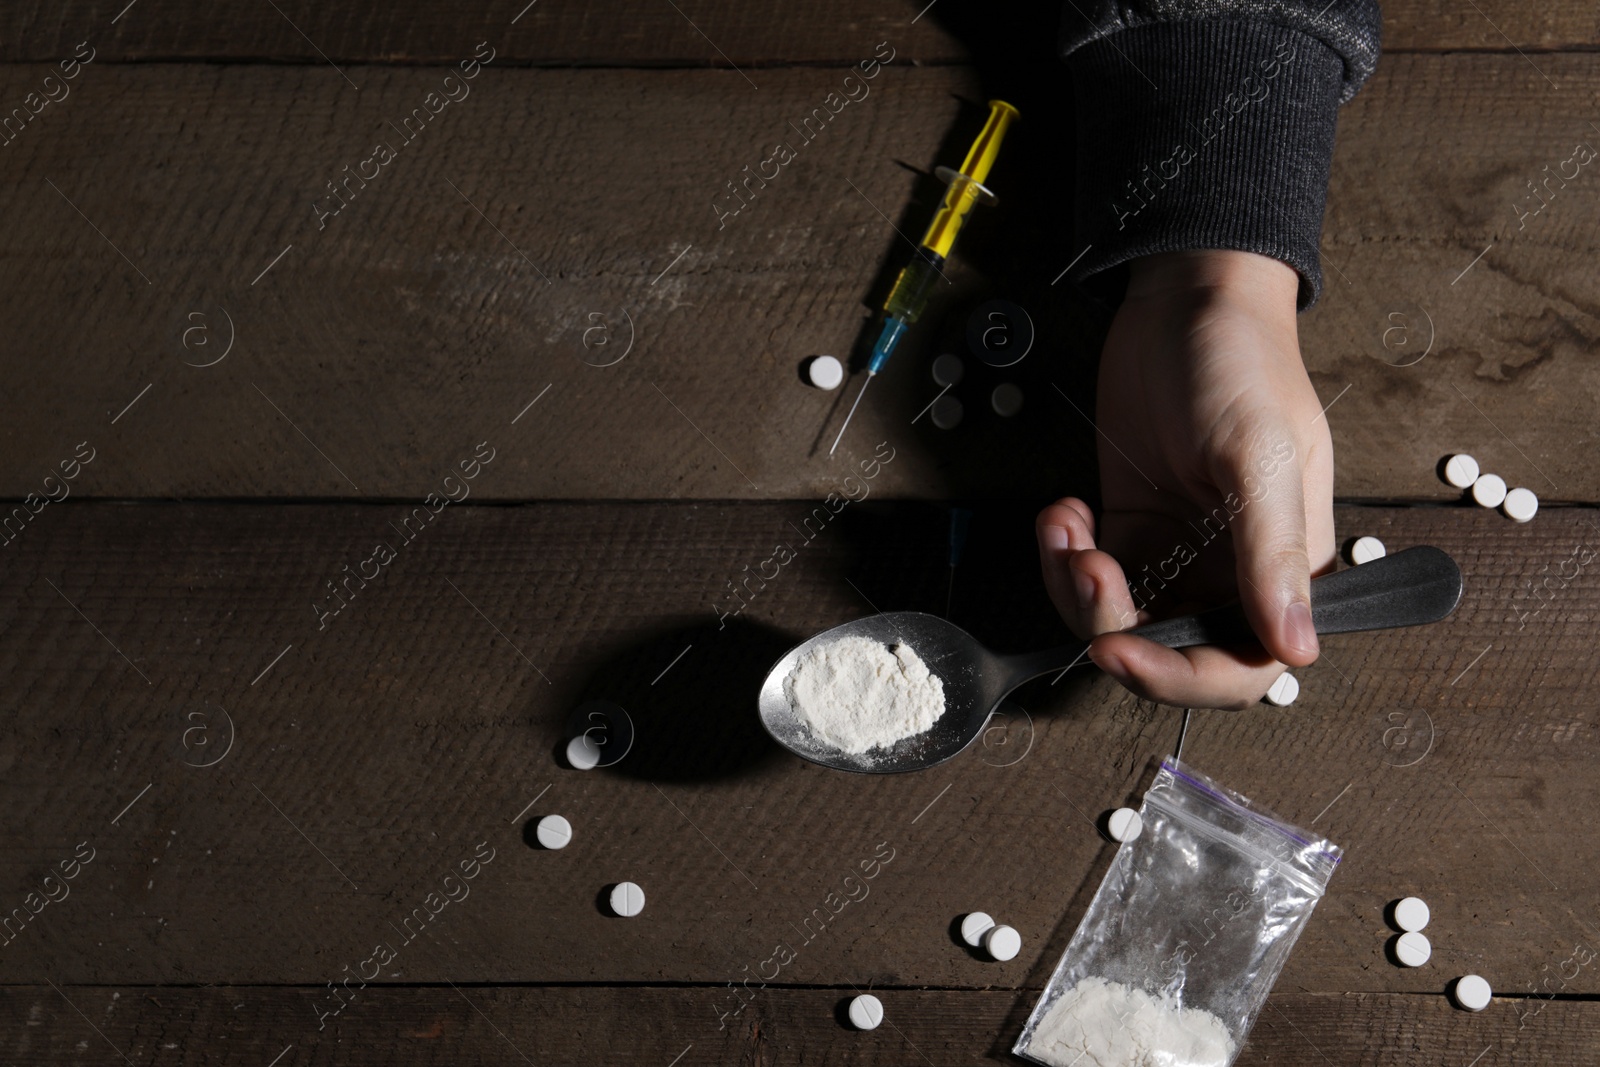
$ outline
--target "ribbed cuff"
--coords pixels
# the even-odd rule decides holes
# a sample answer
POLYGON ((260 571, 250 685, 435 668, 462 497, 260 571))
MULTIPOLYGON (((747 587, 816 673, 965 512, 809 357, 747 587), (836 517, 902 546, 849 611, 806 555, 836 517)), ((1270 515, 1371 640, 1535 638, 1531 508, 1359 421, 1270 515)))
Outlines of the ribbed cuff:
POLYGON ((1080 47, 1067 58, 1074 79, 1079 147, 1075 219, 1077 244, 1090 246, 1071 272, 1074 279, 1100 295, 1117 300, 1125 287, 1128 261, 1148 254, 1195 249, 1235 249, 1268 255, 1290 265, 1300 274, 1299 309, 1311 307, 1321 290, 1320 237, 1343 72, 1340 56, 1315 38, 1265 22, 1223 19, 1170 23, 1129 29, 1080 47))

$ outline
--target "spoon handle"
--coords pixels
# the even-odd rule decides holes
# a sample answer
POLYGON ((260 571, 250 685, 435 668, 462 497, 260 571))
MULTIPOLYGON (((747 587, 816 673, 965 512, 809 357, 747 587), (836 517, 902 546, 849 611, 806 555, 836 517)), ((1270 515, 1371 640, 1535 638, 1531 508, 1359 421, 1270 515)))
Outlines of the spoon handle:
MULTIPOLYGON (((1434 546, 1416 546, 1371 562, 1316 578, 1310 583, 1313 623, 1318 634, 1354 632, 1426 624, 1444 619, 1458 606, 1463 590, 1462 574, 1452 557, 1434 546)), ((1236 602, 1194 614, 1152 623, 1128 632, 1173 649, 1205 644, 1232 645, 1258 643, 1241 605, 1236 602)), ((1012 658, 1013 667, 1025 680, 1068 667, 1083 658, 1088 644, 1079 641, 1063 648, 1012 658)))

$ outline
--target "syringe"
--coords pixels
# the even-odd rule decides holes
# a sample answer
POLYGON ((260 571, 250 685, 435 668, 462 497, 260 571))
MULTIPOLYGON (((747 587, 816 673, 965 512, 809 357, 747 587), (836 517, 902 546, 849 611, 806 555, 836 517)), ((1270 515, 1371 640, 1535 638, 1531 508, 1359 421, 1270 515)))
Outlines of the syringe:
POLYGON ((967 217, 976 204, 993 205, 998 198, 984 184, 1008 127, 1020 114, 1012 105, 1000 100, 991 100, 988 120, 969 150, 959 172, 940 166, 934 174, 948 185, 941 207, 928 227, 910 263, 902 269, 884 305, 885 319, 866 368, 867 376, 829 452, 833 455, 872 378, 885 366, 908 326, 922 314, 935 278, 942 277, 942 268, 967 217))

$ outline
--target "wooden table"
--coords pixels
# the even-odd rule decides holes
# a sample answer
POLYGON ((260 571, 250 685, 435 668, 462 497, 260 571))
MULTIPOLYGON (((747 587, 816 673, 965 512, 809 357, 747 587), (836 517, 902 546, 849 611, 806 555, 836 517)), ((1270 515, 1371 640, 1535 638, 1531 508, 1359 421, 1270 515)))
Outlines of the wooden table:
MULTIPOLYGON (((0 1060, 9 1063, 1001 1064, 1112 856, 1093 818, 1136 797, 1177 739, 1180 717, 1087 674, 1023 690, 1015 714, 955 761, 918 776, 832 774, 777 751, 753 722, 753 691, 769 663, 797 637, 879 607, 948 612, 996 648, 1038 647, 1064 635, 1038 583, 1030 517, 1043 501, 1094 488, 1088 406, 1105 311, 1054 282, 1075 251, 1059 220, 1072 166, 1065 80, 1048 50, 1054 4, 1030 6, 1000 35, 967 4, 788 5, 395 4, 358 13, 302 4, 15 5, 0 30, 6 108, 64 87, 5 142, 7 374, 0 487, 10 517, 0 578, 0 691, 5 694, 0 1060), (831 461, 842 396, 807 389, 795 369, 808 354, 848 353, 934 195, 926 173, 970 138, 986 95, 1007 95, 1025 115, 994 178, 1004 201, 972 228, 927 329, 886 374, 831 461), (959 348, 975 307, 999 296, 1030 312, 1036 351, 1004 373, 971 362, 958 432, 929 426, 931 355, 959 348), (864 60, 892 52, 870 89, 732 216, 726 189, 864 60), (637 734, 621 764, 581 774, 561 760, 572 715, 592 699, 620 704, 637 734), (1015 961, 981 962, 951 937, 955 919, 980 908, 1023 931, 1015 961), (841 1004, 870 986, 893 1024, 863 1035, 840 1024, 841 1004), (730 615, 730 591, 783 542, 796 557, 730 615), (624 878, 646 887, 645 913, 628 922, 604 914, 603 889, 624 878), (533 847, 531 821, 549 812, 572 820, 575 841, 559 853, 533 847), (814 514, 883 443, 865 498, 814 514), (947 569, 949 503, 975 512, 961 565, 947 569), (986 390, 1007 379, 1026 391, 1017 418, 990 415, 986 390), (876 858, 868 896, 833 910, 843 876, 876 858), (776 944, 798 942, 796 957, 762 988, 776 944)), ((1526 185, 1598 137, 1591 9, 1392 0, 1379 74, 1342 114, 1324 242, 1328 287, 1301 339, 1338 448, 1339 535, 1441 545, 1462 563, 1469 592, 1455 617, 1425 630, 1328 638, 1293 708, 1194 713, 1185 760, 1348 849, 1239 1063, 1589 1064, 1600 1046, 1596 646, 1598 522, 1594 191, 1587 170, 1519 224, 1526 185), (1458 503, 1434 465, 1456 449, 1542 496, 1529 525, 1458 503), (1415 891, 1432 905, 1433 962, 1405 971, 1386 961, 1385 904, 1415 891), (1468 971, 1488 977, 1499 997, 1480 1015, 1452 1008, 1444 987, 1468 971)))

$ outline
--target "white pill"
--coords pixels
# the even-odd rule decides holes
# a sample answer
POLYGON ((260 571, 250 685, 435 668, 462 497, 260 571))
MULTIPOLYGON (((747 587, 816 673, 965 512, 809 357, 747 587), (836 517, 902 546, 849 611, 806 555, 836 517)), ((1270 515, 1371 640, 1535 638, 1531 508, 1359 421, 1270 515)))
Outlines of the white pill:
POLYGON ((851 1023, 859 1030, 873 1030, 881 1024, 884 1014, 882 1004, 878 998, 870 994, 863 994, 855 997, 850 1003, 848 1011, 851 1023))
POLYGON ((1467 454, 1457 454, 1450 457, 1445 464, 1444 473, 1446 481, 1452 486, 1462 489, 1470 488, 1478 478, 1480 469, 1475 458, 1467 454))
POLYGON ((1470 974, 1459 979, 1455 985, 1454 996, 1458 1006, 1471 1011, 1480 1011, 1488 1006, 1492 998, 1492 990, 1488 982, 1480 976, 1470 974))
POLYGON ((1285 671, 1272 684, 1264 696, 1265 701, 1273 706, 1285 707, 1290 705, 1298 697, 1300 689, 1297 679, 1289 672, 1285 671))
POLYGON ((1519 487, 1510 490, 1506 495, 1502 504, 1505 514, 1519 523, 1530 521, 1538 510, 1538 497, 1530 490, 1519 487))
POLYGON ((548 815, 540 819, 536 826, 536 836, 540 845, 547 849, 562 849, 570 842, 572 835, 571 824, 561 815, 548 815))
POLYGON ((625 881, 614 886, 610 894, 609 902, 612 909, 617 915, 624 917, 634 917, 641 913, 645 903, 645 896, 641 887, 634 883, 625 881))
POLYGON ((1396 925, 1404 932, 1417 932, 1425 928, 1430 920, 1430 911, 1428 906, 1422 899, 1413 896, 1404 898, 1396 904, 1394 913, 1396 925))
POLYGON ((961 924, 961 936, 964 942, 970 946, 976 948, 981 946, 985 934, 996 925, 991 916, 982 912, 973 912, 964 917, 961 924))
POLYGON ((964 408, 959 399, 946 393, 932 403, 931 416, 934 425, 941 429, 951 429, 960 424, 964 415, 964 408))
POLYGON ((1021 942, 1020 934, 1012 927, 1005 925, 997 925, 988 931, 984 938, 984 948, 993 959, 1003 962, 1015 958, 1020 950, 1021 942))
POLYGON ((589 770, 598 765, 601 755, 600 748, 584 733, 572 739, 567 746, 566 753, 569 764, 576 770, 589 770))
POLYGON ((1023 393, 1019 387, 1011 383, 1003 383, 995 388, 991 395, 991 407, 999 415, 1003 417, 1010 417, 1016 415, 1021 409, 1023 405, 1023 393))
POLYGON ((842 383, 845 374, 841 361, 830 355, 820 355, 810 361, 807 370, 808 377, 812 385, 822 390, 832 390, 842 383))
POLYGON ((1400 963, 1407 967, 1419 967, 1426 963, 1431 955, 1431 945, 1426 936, 1418 932, 1406 932, 1397 939, 1395 945, 1395 954, 1400 963))
POLYGON ((1386 556, 1386 548, 1380 539, 1370 536, 1364 536, 1357 539, 1352 545, 1350 551, 1350 558, 1352 563, 1358 565, 1386 556))
POLYGON ((936 358, 932 365, 932 375, 935 382, 941 386, 947 387, 957 385, 964 378, 964 364, 958 356, 951 354, 943 354, 936 358))
POLYGON ((1123 807, 1112 812, 1108 819, 1108 831, 1113 840, 1124 843, 1137 839, 1142 831, 1142 820, 1138 812, 1131 808, 1123 807))
POLYGON ((1479 505, 1488 508, 1499 507, 1507 495, 1506 485, 1503 479, 1493 474, 1483 474, 1472 485, 1472 496, 1479 505))

